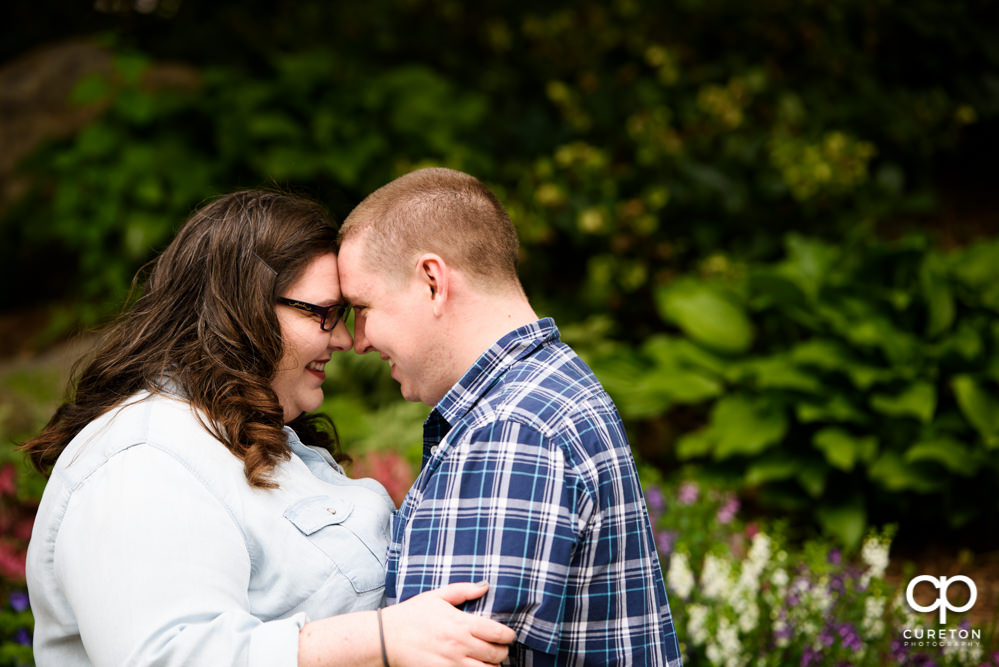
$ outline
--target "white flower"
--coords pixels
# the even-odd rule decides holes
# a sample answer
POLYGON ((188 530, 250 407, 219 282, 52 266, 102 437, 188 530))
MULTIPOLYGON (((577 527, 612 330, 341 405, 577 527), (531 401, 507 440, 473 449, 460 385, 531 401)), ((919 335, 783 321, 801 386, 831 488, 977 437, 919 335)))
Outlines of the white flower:
POLYGON ((691 641, 695 646, 703 644, 708 637, 707 626, 708 608, 703 605, 697 604, 692 604, 687 607, 687 625, 686 630, 691 641))
POLYGON ((759 608, 754 599, 748 598, 743 598, 745 602, 739 611, 738 626, 741 631, 748 634, 755 630, 759 621, 759 608))
POLYGON ((670 558, 670 563, 667 575, 667 581, 672 591, 674 591, 683 599, 689 598, 696 582, 686 554, 678 551, 674 551, 670 558))
POLYGON ((717 636, 717 641, 722 653, 726 667, 737 667, 741 664, 742 652, 742 648, 739 641, 737 629, 726 619, 722 618, 719 624, 717 636))
POLYGON ((776 645, 782 648, 788 646, 790 643, 790 637, 792 633, 787 632, 788 628, 788 623, 785 621, 778 618, 775 620, 773 628, 774 634, 777 638, 776 641, 776 645))
POLYGON ((862 626, 868 639, 880 638, 884 633, 885 628, 883 618, 886 601, 883 597, 877 596, 870 596, 865 599, 865 612, 862 626))
POLYGON ((765 533, 759 532, 753 538, 751 547, 748 556, 748 561, 757 569, 761 571, 768 561, 770 556, 771 539, 765 533))
POLYGON ((728 597, 728 593, 731 587, 731 564, 725 560, 710 554, 705 557, 701 578, 702 594, 709 599, 724 599, 728 597))
POLYGON ((738 587, 743 590, 754 595, 759 589, 761 577, 770 556, 770 538, 761 532, 755 535, 750 549, 746 559, 742 564, 738 587))
POLYGON ((833 602, 833 598, 829 591, 829 583, 827 575, 819 579, 816 586, 811 588, 809 597, 812 602, 812 609, 823 614, 831 608, 833 602))
POLYGON ((943 649, 944 654, 950 656, 954 656, 960 659, 960 664, 978 664, 982 661, 983 651, 981 645, 963 641, 955 641, 946 643, 943 649))
POLYGON ((861 557, 868 567, 867 571, 861 576, 861 584, 866 586, 872 578, 879 578, 883 576, 887 568, 889 561, 889 544, 876 537, 870 537, 865 542, 862 548, 861 557))

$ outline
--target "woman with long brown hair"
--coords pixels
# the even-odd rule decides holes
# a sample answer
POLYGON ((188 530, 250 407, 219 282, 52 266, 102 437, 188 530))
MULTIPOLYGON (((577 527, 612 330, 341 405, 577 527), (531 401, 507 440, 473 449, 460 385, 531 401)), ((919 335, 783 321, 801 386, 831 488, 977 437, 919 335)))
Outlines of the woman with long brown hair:
POLYGON ((394 505, 375 480, 346 478, 338 462, 343 460, 328 418, 310 413, 323 402, 324 363, 353 343, 344 323, 347 307, 340 293, 335 250, 336 230, 320 206, 295 196, 267 191, 245 191, 221 197, 195 212, 153 266, 139 297, 109 328, 77 378, 72 394, 39 435, 23 445, 37 467, 49 475, 28 552, 28 587, 35 618, 35 660, 40 665, 232 665, 491 664, 504 660, 513 631, 493 621, 460 612, 452 606, 486 593, 485 585, 457 584, 382 610, 388 521, 394 505))

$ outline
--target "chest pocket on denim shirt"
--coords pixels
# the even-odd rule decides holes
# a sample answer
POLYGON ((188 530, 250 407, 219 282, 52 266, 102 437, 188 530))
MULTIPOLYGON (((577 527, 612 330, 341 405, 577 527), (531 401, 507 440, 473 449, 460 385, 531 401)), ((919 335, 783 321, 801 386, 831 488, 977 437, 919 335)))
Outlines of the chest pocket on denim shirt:
POLYGON ((324 496, 317 496, 301 500, 287 508, 284 515, 312 544, 326 555, 349 581, 356 592, 364 593, 384 586, 385 570, 381 559, 375 555, 374 549, 384 550, 384 545, 367 544, 362 536, 371 532, 369 527, 362 525, 366 518, 363 512, 354 512, 354 505, 350 500, 324 496))

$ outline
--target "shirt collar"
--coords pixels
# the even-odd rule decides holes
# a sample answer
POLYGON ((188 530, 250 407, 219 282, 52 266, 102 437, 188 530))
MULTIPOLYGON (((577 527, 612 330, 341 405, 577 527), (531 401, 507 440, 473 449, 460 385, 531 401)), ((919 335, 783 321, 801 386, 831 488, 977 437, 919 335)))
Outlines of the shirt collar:
POLYGON ((338 483, 340 478, 344 475, 344 470, 332 457, 327 451, 320 448, 304 445, 295 431, 290 426, 284 426, 283 430, 287 438, 288 443, 291 449, 306 465, 315 476, 327 482, 338 483))
POLYGON ((437 404, 428 419, 428 423, 435 418, 442 419, 449 424, 454 424, 472 409, 479 399, 513 364, 531 354, 539 347, 560 340, 560 334, 552 318, 544 318, 514 330, 505 335, 483 353, 462 377, 437 404))

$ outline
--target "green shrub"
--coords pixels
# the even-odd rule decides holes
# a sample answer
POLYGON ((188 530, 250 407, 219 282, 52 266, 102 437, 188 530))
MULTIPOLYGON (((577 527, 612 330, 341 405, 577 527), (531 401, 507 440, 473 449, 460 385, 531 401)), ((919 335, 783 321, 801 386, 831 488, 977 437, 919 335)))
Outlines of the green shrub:
POLYGON ((51 146, 28 163, 35 175, 34 206, 18 206, 14 223, 25 228, 27 243, 61 248, 76 260, 78 266, 59 269, 79 277, 74 296, 81 298, 74 314, 91 325, 119 309, 135 271, 164 247, 189 213, 207 198, 237 188, 278 186, 321 198, 341 215, 348 210, 342 191, 368 192, 392 177, 394 170, 407 170, 423 160, 471 169, 477 160, 461 136, 485 114, 485 102, 474 93, 458 91, 446 80, 420 65, 402 66, 375 73, 355 70, 330 51, 278 55, 265 75, 255 75, 227 68, 206 69, 192 88, 152 89, 143 81, 151 63, 141 54, 119 54, 111 79, 91 78, 81 82, 74 95, 81 102, 105 101, 109 110, 67 143, 51 146))
POLYGON ((587 356, 631 423, 660 419, 682 405, 696 411, 701 423, 675 438, 676 456, 738 483, 765 510, 814 516, 828 534, 855 548, 868 525, 894 522, 914 531, 927 524, 992 534, 999 503, 992 491, 999 482, 999 319, 999 289, 992 273, 999 260, 999 242, 985 242, 951 253, 936 252, 921 238, 887 243, 849 243, 839 246, 796 235, 787 236, 785 257, 775 262, 729 266, 724 275, 687 276, 657 290, 664 332, 648 337, 638 350, 610 346, 587 356))

